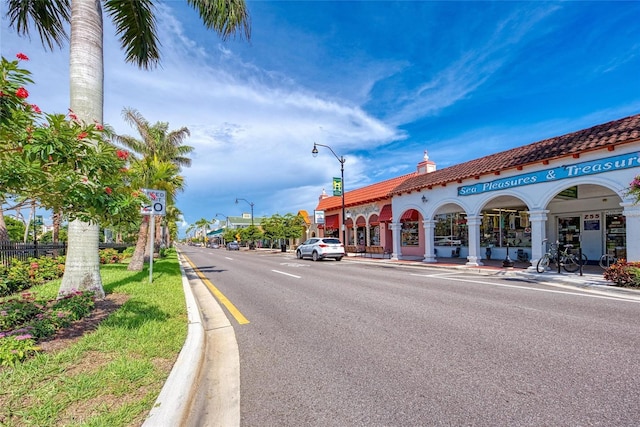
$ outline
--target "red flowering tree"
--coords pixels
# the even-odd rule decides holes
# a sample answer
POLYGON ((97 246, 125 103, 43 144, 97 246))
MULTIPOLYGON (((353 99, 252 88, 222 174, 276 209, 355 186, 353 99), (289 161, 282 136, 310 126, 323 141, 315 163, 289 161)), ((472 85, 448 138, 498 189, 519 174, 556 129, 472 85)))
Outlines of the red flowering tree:
POLYGON ((105 140, 103 125, 95 123, 87 124, 82 122, 70 111, 67 115, 42 113, 39 108, 27 101, 29 95, 25 86, 31 82, 28 70, 19 67, 19 62, 27 59, 22 55, 12 62, 2 57, 0 65, 0 186, 3 192, 22 197, 36 199, 43 207, 62 212, 68 220, 79 219, 86 222, 116 223, 120 221, 134 221, 138 219, 140 206, 144 196, 131 190, 128 167, 128 152, 119 149, 105 140))

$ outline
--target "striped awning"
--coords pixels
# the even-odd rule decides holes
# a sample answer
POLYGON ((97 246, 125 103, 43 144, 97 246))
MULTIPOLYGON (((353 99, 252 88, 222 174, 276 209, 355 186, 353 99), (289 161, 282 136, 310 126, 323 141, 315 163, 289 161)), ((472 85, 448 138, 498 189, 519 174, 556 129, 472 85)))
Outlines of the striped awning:
POLYGON ((414 210, 415 209, 411 209, 409 210, 404 212, 402 216, 401 217, 401 221, 416 221, 420 218, 419 217, 418 211, 414 210))
POLYGON ((380 213, 379 220, 381 222, 388 222, 392 221, 392 206, 389 204, 385 205, 384 205, 380 213))
POLYGON ((339 218, 338 214, 334 214, 336 215, 330 215, 325 217, 325 223, 324 225, 326 229, 338 229, 339 227, 339 218))

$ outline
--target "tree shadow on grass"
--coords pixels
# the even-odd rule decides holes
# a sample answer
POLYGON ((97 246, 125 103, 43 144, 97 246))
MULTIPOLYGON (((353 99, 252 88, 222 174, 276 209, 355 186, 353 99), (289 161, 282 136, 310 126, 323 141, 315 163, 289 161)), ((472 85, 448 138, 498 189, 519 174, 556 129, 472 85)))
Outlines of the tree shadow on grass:
POLYGON ((149 304, 145 302, 129 300, 125 303, 102 324, 106 327, 118 328, 131 330, 138 329, 143 325, 150 322, 162 322, 170 319, 170 314, 160 309, 158 306, 149 304))

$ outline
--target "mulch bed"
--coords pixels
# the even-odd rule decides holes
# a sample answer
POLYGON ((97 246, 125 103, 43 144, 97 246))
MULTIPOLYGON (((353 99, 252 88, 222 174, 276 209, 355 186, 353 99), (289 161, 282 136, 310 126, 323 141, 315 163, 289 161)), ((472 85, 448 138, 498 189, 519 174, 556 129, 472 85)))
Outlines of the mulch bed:
POLYGON ((112 313, 122 306, 129 298, 129 295, 117 293, 107 294, 104 299, 95 301, 95 306, 89 315, 79 320, 75 321, 68 327, 59 331, 53 336, 44 341, 39 341, 38 346, 45 352, 51 352, 65 348, 80 339, 83 335, 96 329, 100 323, 108 317, 112 313))

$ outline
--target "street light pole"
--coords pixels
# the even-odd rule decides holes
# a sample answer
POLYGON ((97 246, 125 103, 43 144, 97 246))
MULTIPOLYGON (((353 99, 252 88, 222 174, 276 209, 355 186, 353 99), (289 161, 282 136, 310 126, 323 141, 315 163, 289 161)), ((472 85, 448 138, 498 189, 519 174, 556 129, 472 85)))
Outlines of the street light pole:
POLYGON ((320 144, 314 142, 314 146, 312 151, 312 155, 317 158, 318 152, 317 146, 328 148, 339 162, 340 162, 341 166, 341 185, 342 207, 342 223, 343 241, 343 245, 347 246, 346 228, 345 219, 346 221, 345 212, 345 199, 344 176, 344 164, 346 160, 343 156, 339 156, 334 152, 332 148, 327 145, 320 144))
POLYGON ((236 198, 235 203, 238 204, 238 200, 242 200, 246 202, 250 205, 251 209, 251 224, 253 227, 254 223, 254 216, 253 211, 254 213, 254 204, 253 202, 249 202, 248 200, 240 198, 236 198))
POLYGON ((221 213, 217 213, 216 212, 215 217, 222 216, 226 219, 226 226, 228 229, 229 225, 229 220, 228 216, 225 215, 221 213))

